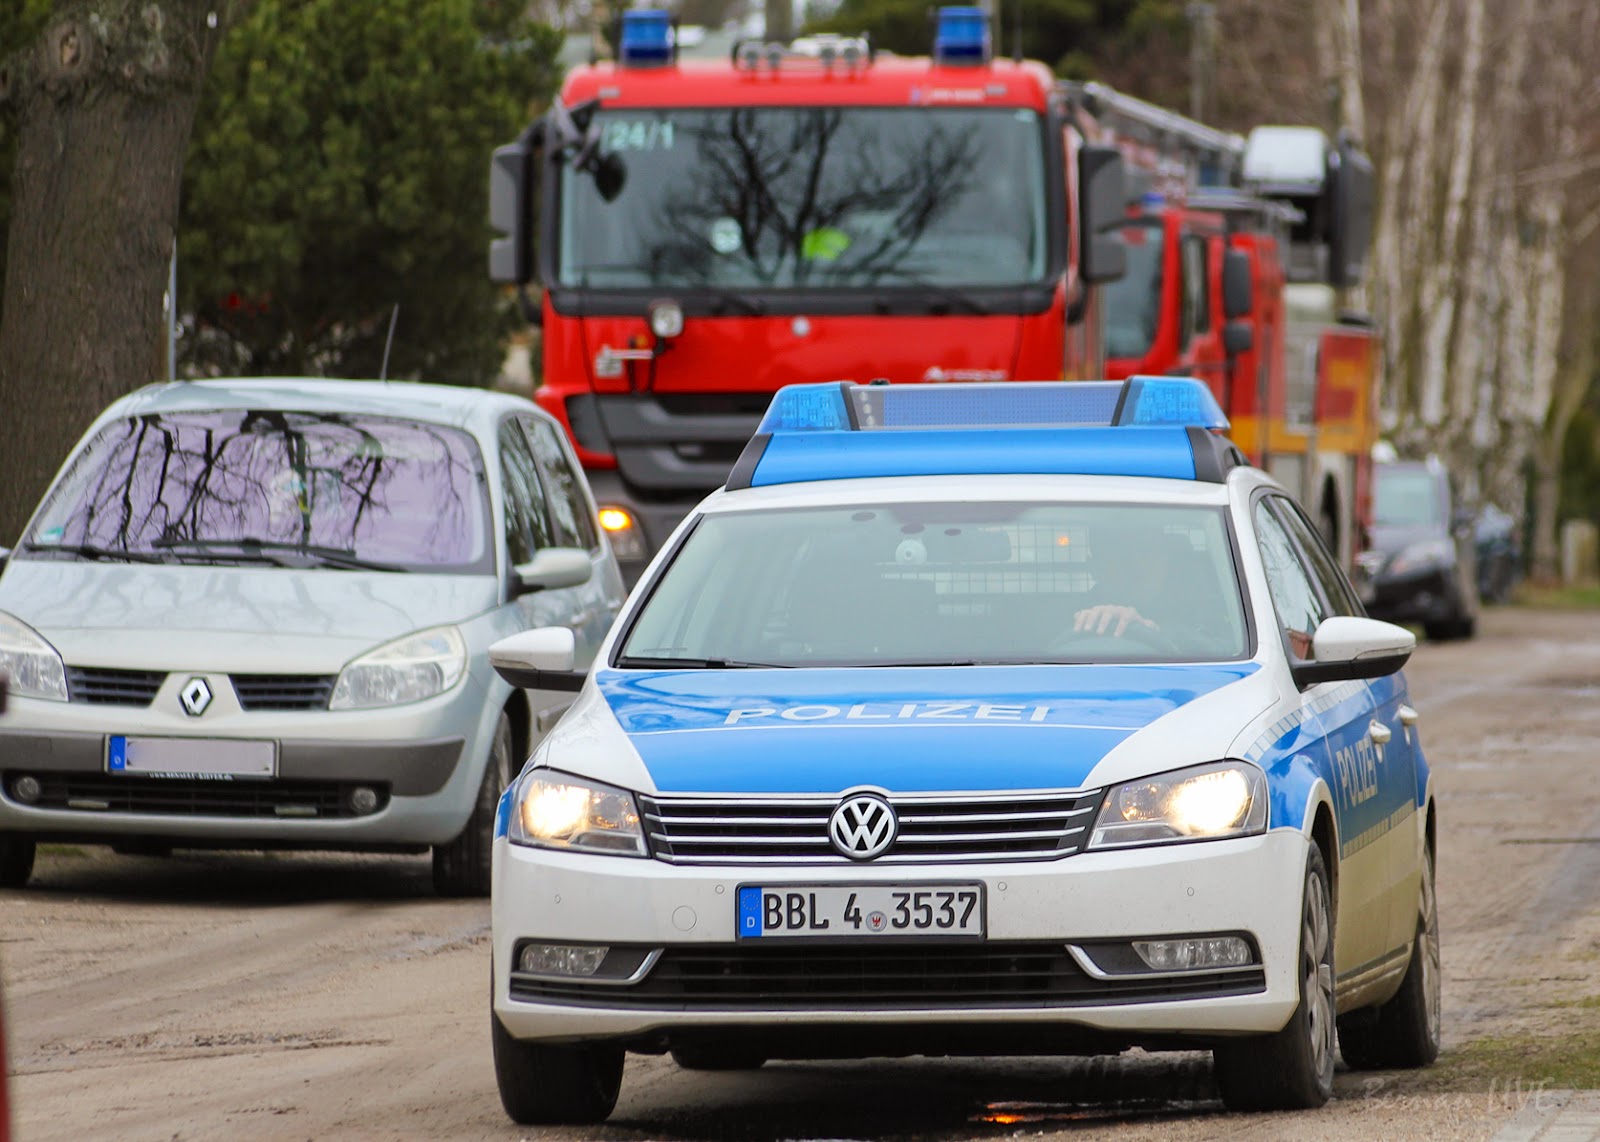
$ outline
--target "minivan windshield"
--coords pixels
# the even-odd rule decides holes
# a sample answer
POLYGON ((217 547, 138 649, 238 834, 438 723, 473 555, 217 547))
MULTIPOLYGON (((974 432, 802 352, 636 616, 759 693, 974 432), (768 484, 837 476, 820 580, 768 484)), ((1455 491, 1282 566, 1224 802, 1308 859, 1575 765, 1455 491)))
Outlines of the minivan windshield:
POLYGON ((213 562, 409 571, 492 572, 493 556, 484 465, 475 441, 461 430, 398 418, 356 414, 237 409, 150 414, 109 422, 92 440, 51 492, 21 550, 22 556, 126 559, 144 562, 213 562))
POLYGON ((703 668, 1230 660, 1248 655, 1248 636, 1229 535, 1221 508, 1171 505, 964 502, 884 504, 709 515, 700 520, 649 596, 613 664, 622 668, 703 668), (1122 632, 1080 629, 1078 616, 1094 607, 1133 608, 1139 617, 1122 632))

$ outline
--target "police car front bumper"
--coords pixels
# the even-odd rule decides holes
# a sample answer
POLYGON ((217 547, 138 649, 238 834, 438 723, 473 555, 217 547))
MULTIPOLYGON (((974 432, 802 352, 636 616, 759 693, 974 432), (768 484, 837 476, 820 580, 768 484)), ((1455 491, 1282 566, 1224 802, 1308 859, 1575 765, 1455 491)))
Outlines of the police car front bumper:
MULTIPOLYGON (((938 1043, 962 1042, 961 1032, 1024 1027, 1091 1032, 1127 1045, 1157 1045, 1279 1030, 1298 1004, 1297 956, 1307 840, 1298 830, 1281 829, 1250 838, 1081 854, 1049 862, 916 867, 682 867, 647 859, 569 854, 496 841, 493 882, 494 1011, 511 1036, 536 1041, 614 1040, 655 1047, 713 1032, 754 1041, 770 1055, 834 1026, 898 1032, 900 1047, 922 1027, 938 1043), (981 941, 737 940, 737 889, 832 884, 956 884, 982 884, 987 928, 981 941), (1238 935, 1252 947, 1253 964, 1225 971, 1127 972, 1131 940, 1238 935), (511 970, 527 942, 611 947, 636 967, 625 979, 585 981, 511 970)), ((880 1053, 864 1033, 859 1054, 880 1053)), ((964 1053, 931 1046, 925 1053, 964 1053)))

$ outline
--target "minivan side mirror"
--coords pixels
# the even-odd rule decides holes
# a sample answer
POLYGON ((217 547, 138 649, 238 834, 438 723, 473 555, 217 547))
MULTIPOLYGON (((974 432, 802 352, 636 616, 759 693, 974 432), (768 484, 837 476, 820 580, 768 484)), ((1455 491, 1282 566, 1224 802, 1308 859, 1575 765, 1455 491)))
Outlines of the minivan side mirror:
POLYGON ((1250 351, 1254 346, 1254 328, 1247 320, 1231 320, 1223 327, 1223 341, 1225 352, 1231 357, 1250 351))
POLYGON ((522 632, 497 641, 490 646, 488 655, 491 666, 510 684, 522 689, 577 692, 582 689, 587 672, 574 670, 576 658, 576 639, 573 631, 565 627, 545 627, 522 632))
POLYGON ((539 550, 532 559, 513 568, 513 597, 538 591, 576 586, 587 582, 592 576, 593 566, 590 554, 581 548, 550 547, 539 550))
POLYGON ((1393 674, 1403 667, 1416 645, 1416 637, 1404 627, 1366 617, 1333 616, 1320 623, 1312 637, 1312 660, 1293 663, 1292 672, 1297 684, 1302 687, 1325 681, 1372 679, 1393 674))

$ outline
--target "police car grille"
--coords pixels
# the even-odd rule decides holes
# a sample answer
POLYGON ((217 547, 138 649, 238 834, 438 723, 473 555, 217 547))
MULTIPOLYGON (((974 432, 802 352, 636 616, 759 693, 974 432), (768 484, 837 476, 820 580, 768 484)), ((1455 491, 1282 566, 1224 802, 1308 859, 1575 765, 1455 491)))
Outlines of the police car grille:
POLYGON ((1147 1002, 1256 993, 1265 988, 1264 970, 1201 972, 1176 976, 1091 977, 1076 963, 1061 942, 994 942, 967 945, 922 944, 780 947, 669 947, 640 983, 618 987, 559 982, 513 974, 510 994, 519 999, 546 999, 588 1006, 691 1010, 755 1008, 770 1010, 850 1009, 956 1009, 976 1007, 1058 1007, 1147 1002))
POLYGON ((67 666, 66 673, 70 701, 94 704, 148 706, 155 698, 167 675, 162 672, 74 666, 67 666))
MULTIPOLYGON (((1064 794, 1009 794, 978 796, 890 796, 900 826, 894 843, 873 864, 906 864, 1055 859, 1081 851, 1101 797, 1101 790, 1064 794)), ((856 863, 836 850, 829 838, 828 822, 840 798, 828 797, 755 798, 642 797, 640 801, 654 856, 669 863, 707 865, 729 864, 846 865, 856 863)))
POLYGON ((277 675, 245 675, 235 674, 230 678, 242 709, 249 711, 326 709, 336 680, 330 676, 277 675))

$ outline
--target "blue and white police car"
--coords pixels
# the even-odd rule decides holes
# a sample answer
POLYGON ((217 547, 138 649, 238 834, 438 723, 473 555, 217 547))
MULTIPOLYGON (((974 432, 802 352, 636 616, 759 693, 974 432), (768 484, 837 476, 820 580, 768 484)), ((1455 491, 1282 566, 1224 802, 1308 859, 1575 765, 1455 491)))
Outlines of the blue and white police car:
POLYGON ((493 1049, 502 1104, 517 1122, 599 1121, 615 1106, 626 1052, 669 1052, 685 1068, 748 1069, 773 1058, 1020 1054, 1113 1054, 1129 1048, 1213 1050, 1222 1100, 1234 1108, 1318 1107, 1330 1096, 1337 1046, 1350 1068, 1427 1065, 1440 1043, 1439 948, 1433 886, 1435 796, 1400 668, 1415 645, 1406 629, 1370 619, 1299 506, 1219 433, 1228 423, 1203 385, 1184 379, 1138 378, 1122 383, 911 386, 803 385, 781 390, 725 487, 704 500, 654 562, 585 677, 572 672, 572 637, 563 627, 526 632, 496 644, 490 659, 514 684, 581 691, 501 801, 493 859, 493 1049))

